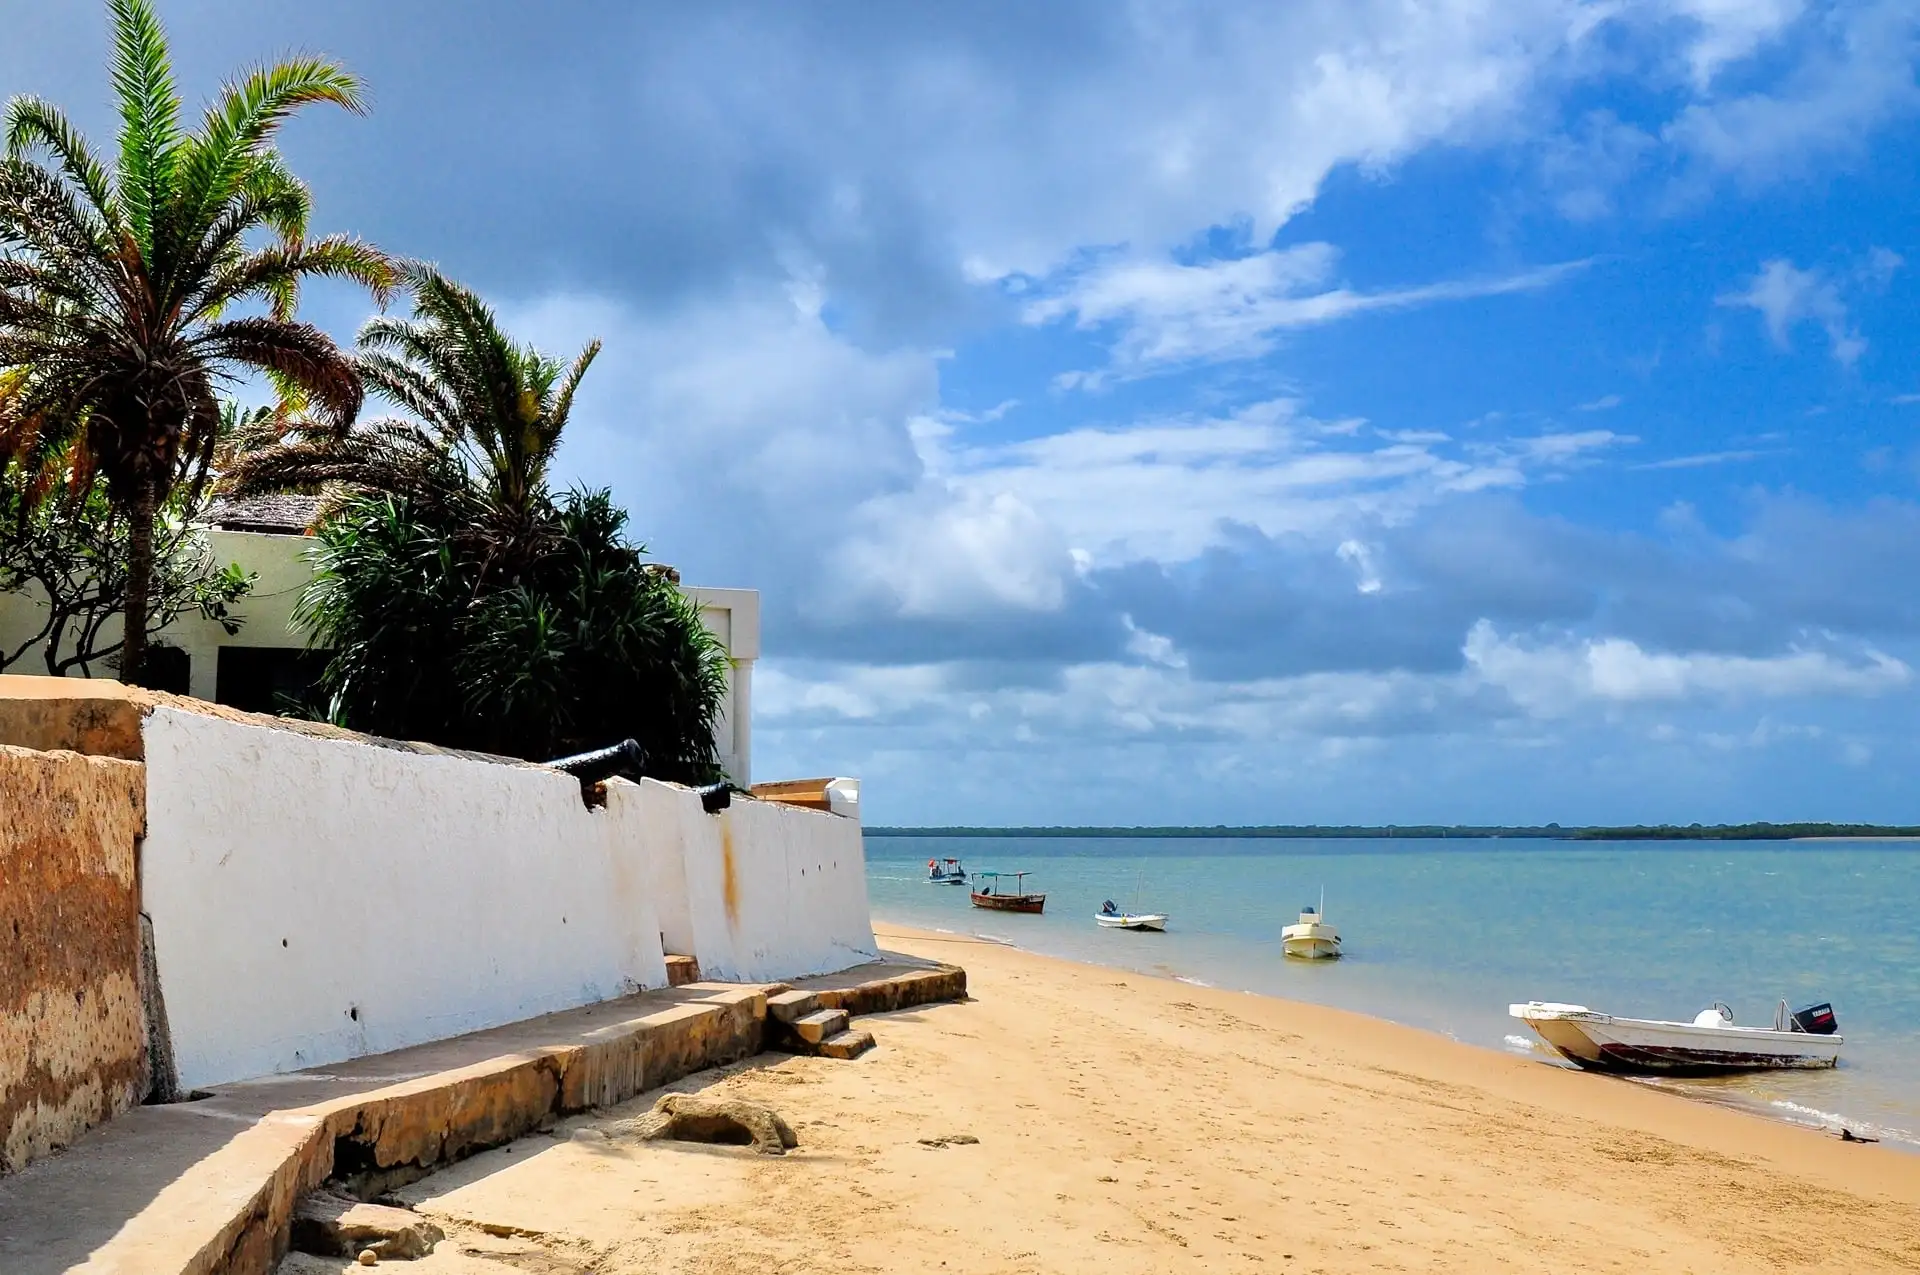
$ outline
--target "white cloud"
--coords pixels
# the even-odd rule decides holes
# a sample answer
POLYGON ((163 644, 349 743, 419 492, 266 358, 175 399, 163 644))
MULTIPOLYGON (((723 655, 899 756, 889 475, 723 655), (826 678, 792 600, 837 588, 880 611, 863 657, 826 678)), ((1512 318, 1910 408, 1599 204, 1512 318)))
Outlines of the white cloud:
POLYGON ((1651 471, 1689 469, 1749 461, 1772 455, 1782 454, 1785 449, 1744 449, 1687 455, 1628 466, 1632 470, 1651 471))
POLYGON ((1920 15, 1908 0, 1884 0, 1824 6, 1820 15, 1793 26, 1792 56, 1785 71, 1767 78, 1763 86, 1728 94, 1707 91, 1724 67, 1748 57, 1787 29, 1804 6, 1786 3, 1690 0, 1685 8, 1716 11, 1691 49, 1696 88, 1701 93, 1662 129, 1662 140, 1711 169, 1753 184, 1794 175, 1821 158, 1856 156, 1876 127, 1920 109, 1920 87, 1912 71, 1920 48, 1920 15))
POLYGON ((1289 400, 1272 400, 1216 418, 1151 418, 1129 427, 1083 428, 1014 443, 970 444, 950 436, 924 436, 926 467, 975 499, 1008 493, 1042 516, 1087 563, 1104 565, 1141 560, 1181 563, 1232 537, 1234 527, 1251 528, 1269 536, 1304 535, 1327 538, 1329 548, 1350 537, 1341 529, 1363 523, 1400 521, 1438 500, 1472 492, 1524 486, 1530 473, 1565 466, 1596 450, 1632 440, 1606 431, 1521 438, 1447 451, 1445 434, 1423 433, 1416 441, 1324 431, 1289 400))
POLYGON ((1599 398, 1576 405, 1575 410, 1585 412, 1594 412, 1610 410, 1621 405, 1624 400, 1620 394, 1608 394, 1599 398))
POLYGON ((1806 9, 1805 0, 1670 0, 1673 11, 1696 26, 1696 33, 1684 52, 1694 90, 1705 94, 1722 68, 1749 57, 1766 44, 1778 38, 1806 9))
POLYGON ((1048 295, 1029 302, 1022 313, 1029 324, 1044 324, 1071 317, 1082 330, 1113 324, 1120 329, 1113 352, 1115 365, 1125 375, 1196 363, 1253 358, 1271 351, 1280 332, 1334 322, 1362 313, 1545 289, 1588 263, 1578 260, 1491 278, 1447 281, 1366 292, 1332 283, 1339 254, 1331 244, 1315 242, 1188 266, 1166 259, 1123 257, 1103 261, 1071 275, 1048 295))
POLYGON ((1703 652, 1675 653, 1649 652, 1631 640, 1617 637, 1530 644, 1501 634, 1485 619, 1470 630, 1463 649, 1467 664, 1482 681, 1504 691, 1534 715, 1558 716, 1593 702, 1677 701, 1704 698, 1769 698, 1842 695, 1873 696, 1903 687, 1913 678, 1906 663, 1868 647, 1851 661, 1822 650, 1802 649, 1766 658, 1703 652))
POLYGON ((1817 268, 1802 270, 1784 257, 1764 261, 1761 270, 1742 291, 1725 294, 1718 298, 1719 305, 1751 308, 1761 313, 1772 341, 1783 350, 1791 347, 1791 331, 1803 322, 1816 322, 1826 333, 1833 358, 1844 366, 1851 367, 1865 350, 1866 340, 1850 325, 1848 312, 1836 283, 1817 268))

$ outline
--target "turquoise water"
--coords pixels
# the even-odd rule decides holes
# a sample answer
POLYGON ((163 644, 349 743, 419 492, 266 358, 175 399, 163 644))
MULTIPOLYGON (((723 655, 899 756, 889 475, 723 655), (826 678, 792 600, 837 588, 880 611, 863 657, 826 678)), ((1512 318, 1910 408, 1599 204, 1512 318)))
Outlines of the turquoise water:
POLYGON ((1742 1024, 1771 1025, 1776 1002, 1833 1002, 1846 1043, 1839 1070, 1651 1083, 1804 1124, 1836 1126, 1920 1148, 1920 845, 1893 842, 1583 843, 1547 841, 870 838, 866 841, 873 912, 881 920, 1000 939, 1032 951, 1371 1013, 1489 1048, 1534 1052, 1525 1027, 1505 1015, 1508 1003, 1531 999, 1569 1001, 1624 1015, 1688 1020, 1716 999, 1731 1005, 1742 1024), (1048 893, 1046 912, 1036 917, 973 910, 965 890, 925 884, 925 862, 935 855, 961 857, 969 869, 1028 870, 1028 888, 1048 893), (1325 888, 1328 918, 1341 931, 1345 956, 1339 963, 1286 961, 1277 936, 1325 888), (1133 908, 1138 883, 1140 909, 1170 913, 1165 935, 1100 930, 1091 919, 1105 898, 1133 908))

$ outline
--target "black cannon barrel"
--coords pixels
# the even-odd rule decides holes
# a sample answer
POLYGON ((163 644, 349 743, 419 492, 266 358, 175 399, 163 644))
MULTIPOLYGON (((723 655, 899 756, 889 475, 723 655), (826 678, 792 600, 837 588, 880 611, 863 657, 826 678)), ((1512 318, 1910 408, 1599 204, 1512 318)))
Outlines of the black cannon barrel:
POLYGON ((616 775, 625 775, 636 778, 643 774, 646 759, 644 750, 636 740, 629 738, 607 748, 553 760, 544 764, 575 776, 584 786, 599 782, 616 775))

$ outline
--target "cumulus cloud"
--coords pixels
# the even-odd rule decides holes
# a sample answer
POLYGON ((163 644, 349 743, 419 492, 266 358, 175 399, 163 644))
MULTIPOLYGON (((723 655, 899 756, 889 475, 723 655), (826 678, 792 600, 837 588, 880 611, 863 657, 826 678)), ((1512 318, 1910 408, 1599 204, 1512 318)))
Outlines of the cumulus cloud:
POLYGON ((1588 702, 1683 701, 1697 697, 1766 698, 1838 694, 1877 695, 1906 686, 1912 679, 1911 669, 1901 660, 1869 648, 1850 661, 1823 650, 1799 649, 1768 657, 1736 656, 1713 652, 1650 652, 1631 640, 1617 637, 1530 643, 1501 633, 1484 618, 1469 631, 1463 651, 1469 670, 1486 684, 1500 688, 1531 713, 1550 715, 1568 713, 1588 702))

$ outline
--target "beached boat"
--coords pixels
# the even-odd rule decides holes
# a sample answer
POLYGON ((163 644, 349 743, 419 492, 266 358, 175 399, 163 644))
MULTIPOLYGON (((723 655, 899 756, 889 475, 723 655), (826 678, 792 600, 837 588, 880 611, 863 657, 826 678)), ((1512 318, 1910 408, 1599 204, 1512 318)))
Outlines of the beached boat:
POLYGON ((1043 893, 1028 893, 1024 887, 1025 872, 1012 873, 982 872, 976 874, 976 884, 969 896, 973 906, 991 910, 1037 914, 1042 913, 1047 895, 1043 893), (1005 889, 1001 882, 1006 878, 1012 878, 1014 884, 1011 890, 1005 889))
POLYGON ((1596 1071, 1694 1075, 1770 1069, 1835 1067, 1844 1042, 1829 1004, 1816 1005, 1790 1014, 1782 1000, 1772 1028, 1737 1027, 1732 1011, 1720 1002, 1702 1012, 1690 1023, 1617 1017, 1576 1005, 1536 1001, 1510 1006, 1510 1014, 1526 1023, 1553 1050, 1580 1067, 1596 1071))
POLYGON ((969 878, 958 858, 946 858, 944 859, 929 859, 927 880, 928 884, 947 885, 968 885, 969 878))
POLYGON ((1283 951, 1286 956, 1301 959, 1333 959, 1341 956, 1341 939, 1337 930, 1324 920, 1324 890, 1319 908, 1309 906, 1302 909, 1297 923, 1282 928, 1283 951))

